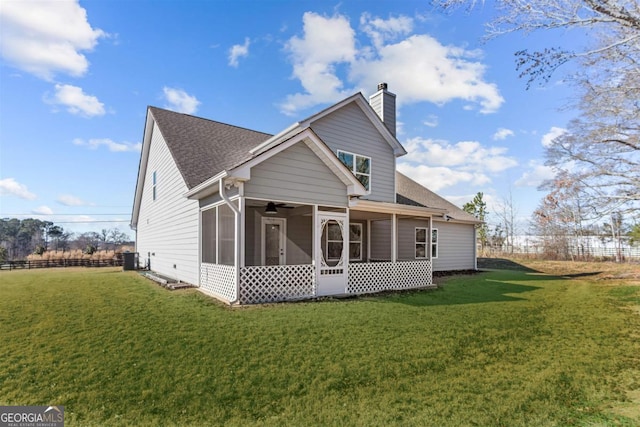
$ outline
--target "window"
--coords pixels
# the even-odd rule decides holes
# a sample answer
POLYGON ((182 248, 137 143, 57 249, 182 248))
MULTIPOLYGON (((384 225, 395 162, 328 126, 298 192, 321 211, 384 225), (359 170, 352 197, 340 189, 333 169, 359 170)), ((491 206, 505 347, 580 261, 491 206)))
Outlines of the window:
POLYGON ((343 245, 343 241, 342 230, 340 224, 334 220, 330 220, 326 225, 326 242, 325 261, 339 261, 342 257, 343 245))
POLYGON ((154 201, 156 200, 157 196, 157 188, 156 184, 157 182, 157 178, 156 171, 154 171, 152 175, 152 196, 154 201))
POLYGON ((201 236, 201 256, 202 262, 207 263, 229 265, 234 265, 235 255, 235 230, 234 225, 235 217, 231 208, 225 204, 202 211, 201 216, 201 225, 202 229, 201 236))
POLYGON ((427 244, 427 228, 419 227, 415 227, 415 259, 423 259, 427 258, 427 254, 426 250, 427 244))
POLYGON ((362 260, 363 230, 363 225, 359 223, 351 223, 349 226, 349 260, 360 261, 362 260))
POLYGON ((432 258, 438 258, 438 229, 432 229, 431 244, 431 254, 432 258))
POLYGON ((358 180, 362 183, 366 190, 370 191, 371 171, 371 159, 368 157, 350 153, 338 149, 338 157, 340 161, 352 171, 358 180))
POLYGON ((217 243, 216 233, 217 229, 217 208, 209 209, 202 212, 202 262, 215 264, 217 261, 216 251, 217 243))

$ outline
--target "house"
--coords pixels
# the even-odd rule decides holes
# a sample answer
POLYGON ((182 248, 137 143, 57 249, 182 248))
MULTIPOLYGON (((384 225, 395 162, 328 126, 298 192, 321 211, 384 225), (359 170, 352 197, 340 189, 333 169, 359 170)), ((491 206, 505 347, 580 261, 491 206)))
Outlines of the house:
POLYGON ((131 224, 136 233, 136 249, 142 262, 159 274, 197 286, 203 292, 230 304, 247 304, 432 286, 432 271, 476 269, 475 218, 419 184, 396 171, 396 158, 408 154, 395 136, 396 97, 383 82, 368 100, 359 92, 273 135, 153 107, 148 107, 131 224))

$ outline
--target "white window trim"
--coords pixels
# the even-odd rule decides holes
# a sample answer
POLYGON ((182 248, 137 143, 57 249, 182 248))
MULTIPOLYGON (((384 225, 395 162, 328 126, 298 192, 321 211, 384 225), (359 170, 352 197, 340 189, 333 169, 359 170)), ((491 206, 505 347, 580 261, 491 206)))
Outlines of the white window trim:
POLYGON ((153 171, 152 174, 152 199, 153 201, 157 200, 157 171, 153 171))
POLYGON ((430 247, 429 242, 429 232, 428 234, 429 228, 427 227, 415 227, 414 234, 414 255, 415 259, 429 259, 429 252, 427 252, 427 247, 431 248, 430 247), (418 244, 426 246, 425 247, 425 255, 424 257, 420 257, 416 256, 415 252, 415 248, 418 244), (423 242, 417 240, 417 234, 419 230, 424 230, 425 232, 425 241, 423 242))
POLYGON ((433 259, 437 259, 439 254, 439 233, 437 228, 432 228, 432 235, 430 239, 431 257, 433 259), (436 236, 436 240, 437 241, 433 242, 433 232, 435 232, 436 236), (435 245, 435 256, 433 253, 433 249, 435 245))
POLYGON ((337 156, 341 163, 340 157, 340 153, 348 154, 353 156, 353 165, 349 168, 356 178, 359 175, 364 175, 369 177, 368 188, 366 188, 367 194, 371 194, 372 182, 372 174, 373 166, 371 157, 343 150, 337 149, 337 156), (369 162, 369 172, 368 174, 356 171, 356 163, 357 165, 356 157, 366 158, 369 162))
POLYGON ((349 229, 351 226, 355 226, 359 227, 360 231, 360 240, 356 241, 351 241, 351 237, 350 228, 349 231, 349 255, 351 254, 350 247, 351 243, 358 243, 360 247, 360 256, 357 258, 351 258, 351 256, 349 256, 350 261, 362 261, 363 257, 362 258, 363 250, 363 224, 361 223, 349 223, 349 229))

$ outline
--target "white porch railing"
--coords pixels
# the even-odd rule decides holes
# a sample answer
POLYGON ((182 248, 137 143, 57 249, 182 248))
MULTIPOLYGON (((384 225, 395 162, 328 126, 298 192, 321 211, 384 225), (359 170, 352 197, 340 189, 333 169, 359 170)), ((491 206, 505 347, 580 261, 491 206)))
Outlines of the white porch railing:
POLYGON ((200 287, 203 292, 210 294, 224 301, 229 302, 236 300, 236 292, 237 294, 235 275, 235 267, 233 266, 216 264, 202 263, 200 267, 200 287))
POLYGON ((315 296, 315 270, 313 264, 303 265, 254 266, 240 268, 240 304, 251 304, 309 298, 315 296))
MULTIPOLYGON (((250 266, 240 268, 240 288, 239 303, 244 304, 252 304, 312 298, 316 295, 315 268, 310 264, 300 265, 266 266, 250 266)), ((349 264, 346 294, 364 294, 390 290, 421 288, 433 286, 432 277, 432 264, 430 260, 413 261, 355 263, 349 264)), ((236 300, 235 266, 202 263, 200 270, 200 286, 203 291, 227 302, 236 300)))
POLYGON ((352 294, 360 294, 373 293, 388 290, 392 290, 420 288, 433 286, 432 277, 432 264, 431 260, 418 260, 415 261, 381 262, 359 263, 353 263, 349 265, 348 278, 347 293, 352 294))

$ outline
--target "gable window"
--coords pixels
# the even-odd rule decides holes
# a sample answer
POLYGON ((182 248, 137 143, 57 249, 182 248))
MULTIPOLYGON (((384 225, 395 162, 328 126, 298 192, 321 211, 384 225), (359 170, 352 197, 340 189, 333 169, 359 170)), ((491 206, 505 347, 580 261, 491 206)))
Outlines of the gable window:
POLYGON ((423 227, 415 227, 415 259, 427 259, 427 237, 428 229, 423 227))
POLYGON ((351 223, 349 226, 349 259, 353 261, 362 261, 363 230, 363 225, 359 223, 351 223))
POLYGON ((346 151, 338 150, 338 159, 353 172, 356 177, 362 184, 366 190, 370 191, 371 171, 371 158, 364 156, 347 152, 346 151))
POLYGON ((432 258, 438 258, 438 229, 432 229, 431 244, 431 254, 432 258))
POLYGON ((157 185, 156 187, 157 182, 157 178, 156 171, 154 171, 152 175, 152 196, 154 201, 156 200, 157 196, 157 185))

